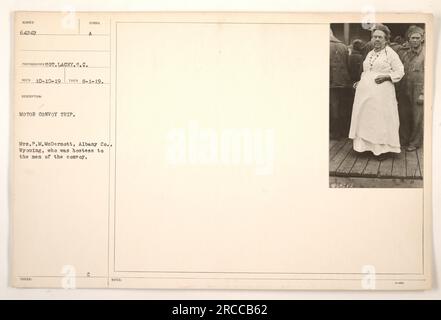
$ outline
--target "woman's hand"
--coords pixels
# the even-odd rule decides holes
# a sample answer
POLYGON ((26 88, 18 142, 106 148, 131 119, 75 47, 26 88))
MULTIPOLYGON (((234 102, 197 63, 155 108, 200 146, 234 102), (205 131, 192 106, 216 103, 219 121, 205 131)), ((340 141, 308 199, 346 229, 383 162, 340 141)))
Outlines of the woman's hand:
POLYGON ((375 78, 375 82, 378 84, 380 84, 386 81, 391 81, 391 79, 389 75, 380 75, 375 78))
POLYGON ((358 85, 358 81, 353 84, 353 88, 356 89, 358 85))

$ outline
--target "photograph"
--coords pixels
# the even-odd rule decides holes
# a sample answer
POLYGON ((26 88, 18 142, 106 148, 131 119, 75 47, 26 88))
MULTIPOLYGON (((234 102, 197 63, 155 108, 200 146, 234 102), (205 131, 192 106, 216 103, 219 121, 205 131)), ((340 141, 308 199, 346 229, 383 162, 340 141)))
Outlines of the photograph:
POLYGON ((330 25, 329 128, 329 182, 331 188, 423 188, 424 89, 425 25, 414 23, 336 23, 330 25))

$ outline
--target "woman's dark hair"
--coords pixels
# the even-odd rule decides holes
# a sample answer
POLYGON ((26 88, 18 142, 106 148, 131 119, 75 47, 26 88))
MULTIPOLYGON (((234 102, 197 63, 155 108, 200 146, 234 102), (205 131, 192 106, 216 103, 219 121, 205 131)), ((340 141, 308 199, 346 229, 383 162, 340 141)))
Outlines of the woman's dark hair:
POLYGON ((381 31, 385 34, 385 38, 388 43, 390 41, 390 37, 391 33, 390 29, 386 26, 382 24, 378 23, 379 24, 375 24, 375 25, 372 30, 371 29, 372 35, 375 31, 379 30, 381 31))

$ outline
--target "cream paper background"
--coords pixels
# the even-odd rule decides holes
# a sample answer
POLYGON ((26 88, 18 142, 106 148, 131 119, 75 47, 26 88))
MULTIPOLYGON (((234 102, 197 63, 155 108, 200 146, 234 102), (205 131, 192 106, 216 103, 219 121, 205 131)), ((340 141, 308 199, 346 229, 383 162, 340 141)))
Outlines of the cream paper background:
MULTIPOLYGON (((14 162, 13 235, 13 284, 20 286, 60 286, 60 279, 54 278, 65 264, 74 265, 79 276, 89 272, 95 277, 77 279, 78 286, 107 286, 107 276, 123 280, 111 285, 118 287, 159 287, 359 289, 363 265, 374 265, 378 274, 378 289, 419 289, 429 287, 431 258, 430 237, 430 126, 426 125, 425 172, 424 199, 422 189, 328 189, 328 96, 329 22, 360 22, 361 15, 218 14, 205 15, 191 14, 100 14, 115 21, 207 21, 247 22, 252 24, 224 24, 220 30, 213 24, 184 24, 177 35, 169 24, 120 23, 112 29, 112 81, 111 99, 94 103, 93 111, 72 99, 70 107, 89 116, 62 130, 79 139, 106 139, 110 131, 111 141, 117 141, 117 154, 111 153, 110 172, 116 172, 116 201, 108 201, 108 190, 114 190, 115 176, 109 175, 108 158, 67 166, 62 162, 14 162), (202 127, 274 128, 276 133, 276 155, 273 176, 256 176, 251 167, 181 167, 171 171, 164 163, 164 135, 171 126, 185 127, 193 119, 202 127), (203 66, 199 74, 191 74, 186 62, 203 66), (14 276, 34 276, 33 284, 18 282, 14 276), (159 84, 161 88, 172 88, 177 96, 170 95, 168 90, 151 90, 159 84), (155 65, 148 63, 152 47, 155 51, 155 65), (160 78, 150 77, 154 68, 161 70, 160 78), (140 270, 161 271, 147 276, 140 270), (116 117, 117 130, 109 125, 116 117), (224 51, 221 59, 213 48, 224 51), (195 50, 190 44, 206 44, 195 50), (214 274, 196 273, 203 270, 214 274)), ((42 139, 53 137, 54 133, 44 123, 21 121, 16 124, 15 139, 31 138, 37 132, 42 139)), ((390 15, 378 20, 390 22, 426 21, 427 16, 390 15)), ((430 83, 431 72, 426 73, 426 83, 430 83)), ((426 112, 426 123, 430 122, 430 112, 426 112)), ((428 38, 428 54, 433 45, 428 38)))

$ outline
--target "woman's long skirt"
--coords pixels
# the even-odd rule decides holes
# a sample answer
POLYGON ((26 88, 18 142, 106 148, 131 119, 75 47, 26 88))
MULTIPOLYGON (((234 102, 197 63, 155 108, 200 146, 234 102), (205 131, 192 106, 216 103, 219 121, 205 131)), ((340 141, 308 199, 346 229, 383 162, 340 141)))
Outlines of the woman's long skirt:
POLYGON ((349 138, 353 139, 353 146, 354 150, 360 152, 371 151, 376 155, 388 152, 400 153, 399 128, 399 117, 394 85, 391 81, 386 81, 380 84, 375 83, 375 78, 378 74, 371 72, 365 72, 357 86, 354 101, 350 127, 349 138))

